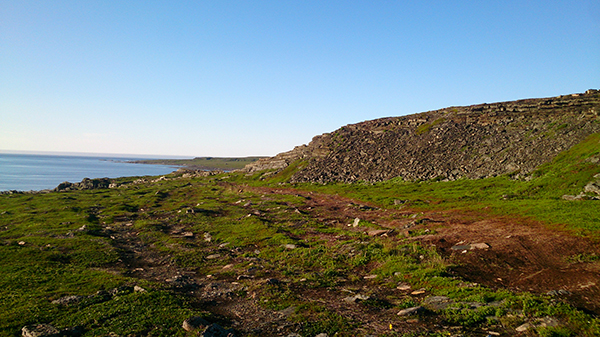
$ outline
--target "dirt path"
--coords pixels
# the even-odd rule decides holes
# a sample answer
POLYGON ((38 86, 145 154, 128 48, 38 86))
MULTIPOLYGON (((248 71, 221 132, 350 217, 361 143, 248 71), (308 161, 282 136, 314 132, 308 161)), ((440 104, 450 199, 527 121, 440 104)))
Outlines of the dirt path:
POLYGON ((573 236, 565 232, 545 227, 540 223, 524 219, 492 216, 486 217, 480 214, 470 214, 447 211, 422 213, 416 219, 426 219, 417 225, 411 215, 417 214, 409 209, 396 210, 390 209, 382 209, 335 195, 320 194, 294 190, 266 189, 272 193, 292 193, 302 195, 308 199, 306 212, 310 212, 317 219, 330 222, 349 223, 357 217, 403 233, 409 230, 428 228, 434 230, 435 234, 413 237, 412 239, 436 246, 439 252, 455 265, 451 271, 466 279, 493 288, 503 288, 519 291, 528 291, 538 294, 549 294, 566 300, 575 306, 585 311, 600 315, 600 262, 577 261, 577 256, 595 256, 600 252, 600 244, 585 238, 573 236), (486 244, 478 246, 486 248, 457 249, 472 244, 486 244))
MULTIPOLYGON (((305 197, 305 202, 298 210, 323 223, 355 230, 366 230, 349 226, 356 218, 368 221, 427 245, 432 245, 453 265, 451 272, 467 280, 493 288, 503 288, 540 294, 550 293, 590 313, 600 314, 600 262, 573 262, 572 258, 577 255, 586 256, 600 252, 599 245, 587 239, 575 237, 544 227, 539 223, 512 218, 486 217, 480 214, 467 214, 455 212, 436 212, 418 213, 409 209, 385 209, 339 196, 291 189, 256 187, 240 187, 241 189, 262 194, 291 194, 305 197), (410 235, 409 231, 422 232, 427 229, 430 234, 419 236, 410 235)), ((142 242, 130 223, 114 224, 108 231, 121 253, 122 263, 117 267, 129 276, 161 282, 194 296, 200 301, 202 307, 228 322, 241 334, 285 335, 298 329, 297 323, 291 323, 287 318, 292 311, 267 311, 250 292, 245 298, 235 295, 242 287, 236 278, 216 280, 175 266, 168 257, 142 242)), ((397 309, 371 309, 345 303, 343 289, 298 289, 306 300, 326 305, 343 316, 362 323, 366 333, 385 333, 390 330, 388 322, 397 321, 397 309)), ((438 323, 424 320, 416 323, 406 320, 396 331, 427 331, 438 323)), ((373 289, 369 282, 356 285, 366 287, 361 290, 386 299, 392 290, 385 288, 373 289)), ((241 253, 229 252, 233 264, 249 259, 241 253)), ((247 280, 259 289, 265 280, 247 280)), ((183 235, 177 228, 168 228, 170 235, 183 235)), ((337 240, 336 236, 322 234, 325 240, 337 240)), ((471 331, 469 335, 478 336, 481 332, 471 331)))

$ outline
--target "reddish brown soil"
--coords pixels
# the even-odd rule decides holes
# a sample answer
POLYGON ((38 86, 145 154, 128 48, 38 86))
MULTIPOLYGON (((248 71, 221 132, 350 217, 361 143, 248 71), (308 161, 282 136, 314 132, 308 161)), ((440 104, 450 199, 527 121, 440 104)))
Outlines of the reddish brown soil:
MULTIPOLYGON (((416 237, 411 239, 436 246, 439 252, 453 264, 452 271, 463 278, 493 288, 503 288, 520 291, 528 291, 539 294, 563 290, 559 296, 580 309, 600 315, 600 263, 587 263, 577 262, 572 258, 579 254, 586 255, 597 255, 600 250, 600 244, 587 238, 575 236, 565 231, 549 228, 538 222, 516 217, 502 217, 479 214, 445 211, 437 212, 419 213, 418 219, 428 219, 421 224, 414 225, 408 230, 427 227, 434 230, 435 234, 416 237), (454 245, 484 243, 488 245, 488 249, 452 250, 454 245)), ((369 205, 338 196, 294 191, 309 198, 308 205, 312 208, 304 210, 323 220, 349 223, 356 217, 405 233, 405 227, 414 221, 407 215, 416 214, 409 209, 395 210, 374 208, 367 211, 369 205)), ((274 193, 291 193, 284 190, 273 190, 274 193)))
MULTIPOLYGON (((383 209, 343 197, 290 189, 258 188, 240 187, 263 194, 295 194, 306 198, 305 206, 298 209, 320 222, 355 230, 369 230, 347 226, 357 217, 393 230, 395 234, 433 246, 453 265, 451 271, 464 279, 490 287, 539 293, 563 290, 557 297, 590 313, 600 314, 600 263, 573 263, 568 260, 578 254, 596 254, 600 251, 598 243, 585 238, 576 237, 566 232, 548 228, 531 220, 447 211, 439 212, 417 213, 409 209, 383 209), (452 250, 454 245, 484 243, 490 247, 486 249, 452 250), (429 229, 432 234, 420 236, 409 236, 409 231, 429 229)), ((228 322, 242 335, 285 335, 299 330, 297 324, 287 320, 291 312, 266 310, 252 291, 259 289, 265 280, 255 280, 246 297, 232 295, 240 286, 235 278, 212 278, 179 268, 169 262, 169 258, 142 244, 130 226, 124 225, 111 228, 116 244, 122 251, 123 262, 118 268, 132 276, 172 284, 175 276, 185 275, 190 283, 178 288, 199 298, 202 307, 228 322)), ((325 305, 331 310, 353 321, 361 322, 365 334, 384 334, 390 331, 390 322, 394 322, 393 330, 397 332, 438 331, 439 322, 425 316, 418 319, 399 320, 393 307, 372 308, 344 302, 344 289, 297 289, 305 299, 325 305)), ((357 293, 375 294, 379 298, 398 297, 397 291, 387 288, 373 289, 373 282, 359 281, 348 285, 357 293)), ((427 294, 414 296, 409 291, 400 296, 413 296, 418 303, 427 294)), ((485 331, 467 331, 470 336, 486 336, 485 331)), ((318 234, 331 241, 343 239, 334 235, 318 234)), ((244 262, 244 257, 240 255, 232 258, 233 263, 244 262)), ((263 277, 282 277, 267 273, 263 277)))

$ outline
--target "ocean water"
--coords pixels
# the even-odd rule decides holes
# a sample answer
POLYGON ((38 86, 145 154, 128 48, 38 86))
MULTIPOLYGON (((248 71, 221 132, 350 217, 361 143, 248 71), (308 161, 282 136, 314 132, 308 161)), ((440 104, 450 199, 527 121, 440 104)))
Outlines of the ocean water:
POLYGON ((106 157, 51 155, 11 154, 0 153, 0 191, 7 191, 11 190, 24 191, 52 189, 64 181, 79 182, 84 178, 113 178, 131 176, 151 176, 167 174, 178 169, 174 166, 125 163, 129 160, 140 160, 144 158, 106 157))

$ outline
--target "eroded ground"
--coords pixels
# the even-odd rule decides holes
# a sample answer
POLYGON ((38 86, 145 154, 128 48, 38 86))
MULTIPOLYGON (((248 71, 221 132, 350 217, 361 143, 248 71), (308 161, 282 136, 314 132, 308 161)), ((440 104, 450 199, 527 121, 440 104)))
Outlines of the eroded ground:
MULTIPOLYGON (((226 325, 232 326, 240 335, 287 335, 302 331, 315 334, 328 327, 316 325, 311 331, 302 320, 296 318, 298 306, 285 306, 287 296, 328 310, 322 314, 317 310, 311 311, 315 319, 354 325, 357 333, 364 335, 446 332, 453 335, 486 336, 491 332, 506 335, 518 335, 514 328, 501 321, 480 327, 461 326, 441 319, 433 310, 417 316, 398 316, 399 305, 410 303, 419 304, 433 295, 426 290, 415 288, 391 278, 384 280, 370 272, 378 266, 368 264, 354 270, 355 275, 340 275, 331 286, 315 286, 317 280, 284 272, 294 267, 285 265, 288 261, 265 261, 250 247, 232 247, 226 242, 211 239, 206 234, 188 232, 185 225, 165 225, 162 231, 169 236, 188 239, 192 242, 202 242, 202 247, 190 245, 212 269, 186 268, 173 262, 172 256, 153 246, 152 240, 144 239, 129 221, 125 219, 106 228, 120 250, 122 263, 114 268, 115 272, 162 283, 196 298, 199 307, 212 313, 226 325)), ((338 196, 283 188, 239 187, 239 192, 252 192, 267 200, 276 195, 293 195, 305 199, 302 204, 276 209, 262 209, 260 203, 251 203, 241 199, 237 202, 247 209, 249 217, 256 217, 265 222, 277 221, 276 212, 296 212, 328 226, 369 233, 370 237, 404 245, 412 240, 435 248, 444 258, 452 275, 464 280, 464 287, 480 285, 491 288, 547 294, 557 301, 565 301, 593 315, 600 314, 599 266, 597 262, 584 260, 586 256, 595 256, 599 250, 598 243, 526 220, 449 212, 416 213, 409 208, 384 209, 338 196), (352 225, 357 218, 378 226, 365 227, 352 225)), ((290 250, 302 249, 303 243, 319 240, 330 246, 352 239, 339 233, 307 230, 302 234, 281 232, 297 242, 290 250)), ((186 249, 180 245, 176 249, 186 249)))

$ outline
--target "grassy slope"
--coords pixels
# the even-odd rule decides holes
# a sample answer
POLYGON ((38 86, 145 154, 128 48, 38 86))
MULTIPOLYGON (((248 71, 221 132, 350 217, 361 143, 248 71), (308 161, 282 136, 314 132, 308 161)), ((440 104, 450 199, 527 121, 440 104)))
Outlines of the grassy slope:
MULTIPOLYGON (((197 303, 157 283, 131 278, 118 273, 119 251, 105 226, 121 226, 124 218, 130 221, 142 242, 165 254, 169 254, 176 265, 203 274, 215 273, 232 260, 205 260, 215 248, 202 240, 192 241, 171 237, 163 228, 167 224, 180 226, 195 233, 210 232, 218 243, 228 242, 245 256, 257 256, 264 260, 265 267, 291 279, 289 288, 263 288, 260 296, 268 301, 266 307, 279 310, 293 304, 298 308, 290 320, 303 323, 303 332, 308 335, 320 332, 353 334, 358 325, 326 309, 307 302, 297 296, 291 286, 327 289, 335 287, 340 276, 352 280, 362 273, 375 273, 385 280, 377 286, 387 287, 400 281, 409 282, 415 288, 424 287, 433 294, 449 296, 455 300, 484 302, 503 301, 500 308, 484 307, 478 310, 452 309, 441 313, 446 322, 467 326, 486 326, 488 315, 497 315, 505 325, 514 326, 510 310, 523 310, 524 314, 532 317, 549 315, 559 317, 568 322, 568 328, 540 329, 542 335, 594 335, 600 333, 600 322, 568 306, 543 297, 464 286, 460 281, 445 276, 445 264, 435 250, 411 242, 399 243, 327 226, 293 209, 303 203, 303 199, 293 195, 264 196, 239 190, 234 184, 278 186, 294 168, 260 181, 260 173, 252 177, 234 174, 184 181, 164 181, 118 189, 41 194, 0 195, 0 336, 19 336, 21 327, 27 324, 48 322, 62 329, 77 325, 87 328, 86 335, 129 334, 165 336, 186 335, 180 327, 183 319, 194 315, 211 316, 199 308, 197 303), (135 284, 152 290, 146 293, 136 293, 125 288, 109 301, 96 292, 135 284), (60 306, 50 302, 65 295, 90 296, 73 306, 60 306), (246 202, 253 202, 258 211, 271 214, 269 222, 247 216, 246 202), (281 244, 297 242, 291 237, 317 233, 307 237, 304 249, 282 250, 281 244), (346 236, 349 240, 330 245, 318 236, 332 233, 346 236), (341 258, 339 251, 352 248, 358 253, 352 258, 341 258), (202 207, 192 215, 184 210, 202 207)), ((545 221, 550 224, 564 224, 582 235, 597 235, 600 224, 598 201, 566 201, 561 199, 562 194, 578 194, 600 168, 584 159, 600 153, 600 135, 593 135, 584 142, 558 157, 534 173, 530 182, 503 177, 475 181, 465 180, 450 182, 418 182, 389 181, 373 185, 359 184, 300 185, 299 188, 342 194, 392 208, 394 199, 410 200, 411 207, 427 209, 460 209, 522 215, 545 221)), ((418 304, 406 299, 400 299, 391 305, 399 309, 418 304)), ((234 268, 242 270, 249 265, 242 263, 234 268)))
POLYGON ((586 159, 600 155, 600 134, 594 134, 581 143, 567 151, 560 153, 552 162, 542 166, 530 175, 532 180, 514 180, 509 175, 480 180, 463 180, 443 182, 428 181, 420 182, 407 182, 397 179, 375 184, 330 184, 321 186, 306 184, 303 188, 342 194, 362 200, 373 202, 384 207, 394 206, 394 200, 407 200, 411 207, 426 209, 455 209, 491 212, 498 214, 516 214, 557 225, 568 225, 567 228, 577 233, 598 236, 600 227, 600 209, 596 200, 562 201, 563 194, 576 195, 583 191, 585 185, 594 179, 594 175, 600 173, 600 165, 586 159))

